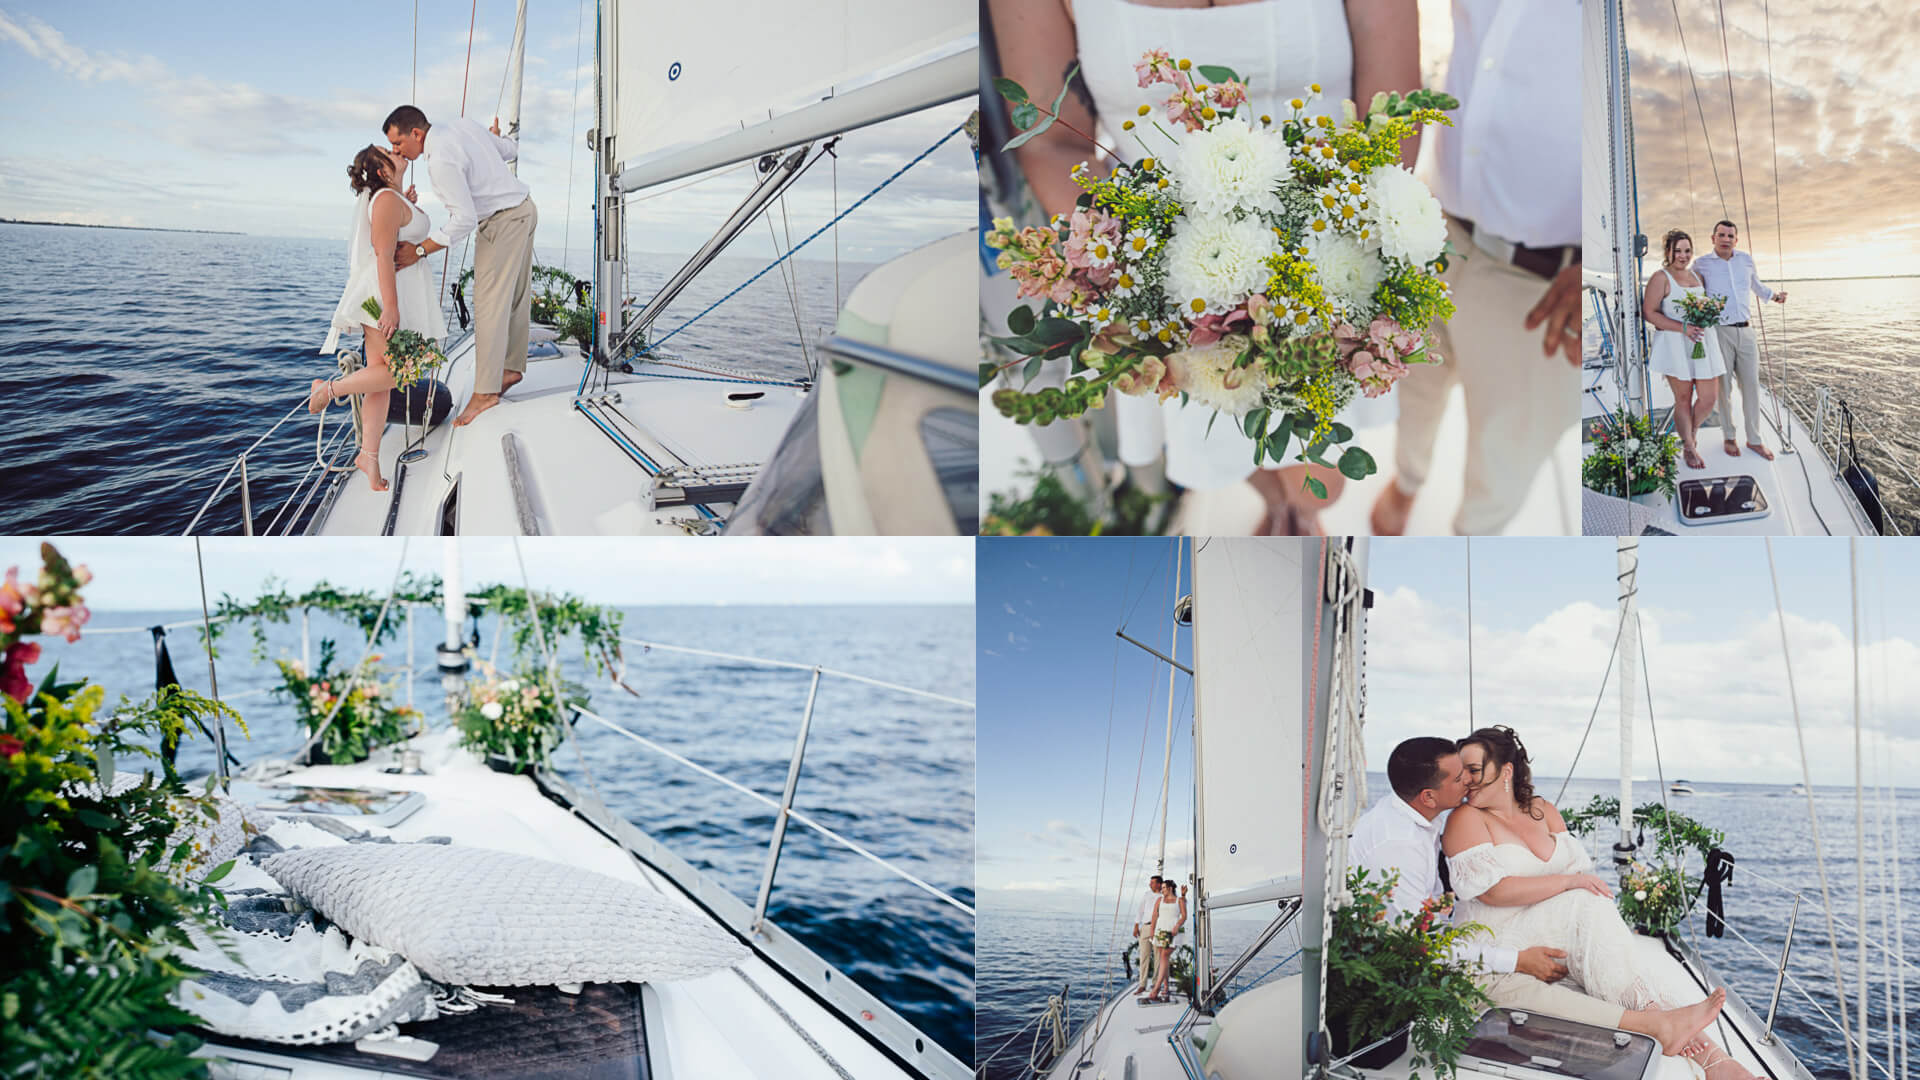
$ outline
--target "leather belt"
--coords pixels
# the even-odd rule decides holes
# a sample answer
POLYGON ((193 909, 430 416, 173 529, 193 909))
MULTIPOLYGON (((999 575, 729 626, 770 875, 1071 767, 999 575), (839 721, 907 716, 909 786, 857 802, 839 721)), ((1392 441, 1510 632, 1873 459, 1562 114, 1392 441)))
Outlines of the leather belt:
POLYGON ((1723 327, 1728 328, 1747 328, 1751 324, 1747 321, 1740 321, 1742 322, 1719 324, 1723 327))
POLYGON ((1581 258, 1581 249, 1577 244, 1542 248, 1528 247, 1484 231, 1477 233, 1473 222, 1463 218, 1455 218, 1469 235, 1474 237, 1475 246, 1523 270, 1550 281, 1569 264, 1579 262, 1581 258))

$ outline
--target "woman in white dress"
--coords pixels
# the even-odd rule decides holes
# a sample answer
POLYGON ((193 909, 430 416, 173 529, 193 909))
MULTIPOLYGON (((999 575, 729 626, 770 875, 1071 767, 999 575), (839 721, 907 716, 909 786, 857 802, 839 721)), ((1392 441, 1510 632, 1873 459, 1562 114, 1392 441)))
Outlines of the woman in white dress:
MULTIPOLYGON (((1568 980, 1591 996, 1631 1010, 1678 1009, 1724 998, 1724 988, 1705 996, 1677 964, 1663 956, 1650 964, 1612 901, 1612 890, 1593 870, 1592 858, 1568 830, 1557 808, 1532 792, 1530 763, 1523 745, 1511 728, 1495 727, 1479 729, 1460 743, 1460 752, 1469 787, 1466 804, 1451 813, 1441 841, 1456 899, 1454 922, 1487 926, 1495 944, 1520 949, 1542 946, 1565 950, 1568 980)), ((1752 1074, 1704 1035, 1684 1051, 1708 1071, 1708 1080, 1750 1080, 1752 1074)))
POLYGON ((1677 300, 1684 295, 1706 293, 1702 280, 1689 267, 1693 254, 1691 238, 1683 231, 1674 228, 1664 236, 1664 265, 1650 276, 1644 293, 1643 318, 1655 328, 1649 362, 1650 371, 1667 377, 1673 392, 1675 428, 1681 437, 1686 465, 1698 469, 1706 467, 1695 445, 1699 426, 1714 407, 1719 378, 1725 371, 1716 335, 1684 323, 1677 300), (1704 358, 1693 358, 1694 343, 1704 343, 1704 358))
MULTIPOLYGON (((1275 113, 1313 82, 1323 86, 1323 105, 1337 118, 1340 100, 1369 101, 1377 91, 1408 91, 1419 87, 1418 20, 1409 0, 987 0, 1004 74, 1026 87, 1035 100, 1052 101, 1069 66, 1079 64, 1081 75, 1060 108, 1063 120, 1014 151, 1029 185, 1048 214, 1070 214, 1080 191, 1068 175, 1075 163, 1098 160, 1102 152, 1066 126, 1097 134, 1102 146, 1130 160, 1165 154, 1166 138, 1146 124, 1124 132, 1120 126, 1142 105, 1160 106, 1165 88, 1140 88, 1134 65, 1148 49, 1162 48, 1194 62, 1232 67, 1249 84, 1252 114, 1275 113)), ((1275 469, 1253 469, 1253 444, 1230 416, 1210 425, 1211 409, 1113 393, 1107 398, 1118 428, 1119 454, 1141 487, 1156 489, 1152 466, 1165 454, 1165 478, 1190 490, 1207 491, 1246 481, 1258 490, 1268 505, 1269 520, 1260 531, 1319 533, 1319 512, 1339 496, 1345 481, 1338 471, 1297 464, 1275 469), (1328 487, 1324 502, 1303 489, 1309 473, 1328 487)), ((1356 400, 1338 419, 1355 429, 1390 423, 1397 413, 1390 397, 1356 400)), ((1402 159, 1411 166, 1418 142, 1408 141, 1402 159)))
POLYGON ((413 203, 414 190, 401 191, 398 185, 405 166, 388 149, 370 145, 358 153, 347 171, 356 198, 349 249, 349 277, 320 353, 332 353, 343 330, 362 330, 366 366, 346 377, 311 382, 309 412, 319 413, 331 398, 364 394, 359 453, 354 461, 376 492, 388 489, 380 469, 379 451, 394 381, 387 365, 387 342, 397 329, 412 330, 433 341, 447 334, 432 270, 423 259, 396 271, 394 256, 397 245, 421 243, 430 231, 428 216, 413 203), (362 306, 370 296, 378 301, 381 314, 377 319, 362 306))
POLYGON ((1170 1000, 1170 959, 1175 940, 1184 928, 1187 912, 1185 899, 1177 896, 1175 882, 1169 879, 1163 883, 1161 897, 1156 902, 1151 924, 1153 928, 1152 945, 1155 950, 1157 979, 1148 1000, 1164 1002, 1170 1000))

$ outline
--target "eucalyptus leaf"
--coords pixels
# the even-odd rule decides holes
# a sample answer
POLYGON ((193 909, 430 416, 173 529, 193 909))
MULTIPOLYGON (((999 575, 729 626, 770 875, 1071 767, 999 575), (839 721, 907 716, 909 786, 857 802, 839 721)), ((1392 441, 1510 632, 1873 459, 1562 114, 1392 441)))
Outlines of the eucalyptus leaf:
POLYGON ((1023 378, 1024 382, 1030 382, 1040 374, 1044 364, 1044 358, 1037 356, 1028 360, 1023 366, 1023 378))
POLYGON ((1318 499, 1327 499, 1327 489, 1324 483, 1313 477, 1310 476, 1306 478, 1306 485, 1318 499))
POLYGON ((1331 426, 1331 443, 1344 443, 1352 439, 1353 431, 1349 426, 1335 421, 1331 426))
POLYGON ((69 898, 83 896, 93 893, 98 881, 98 869, 90 864, 78 868, 71 873, 68 879, 66 891, 69 898))
POLYGON ((1250 411, 1244 419, 1243 430, 1248 437, 1257 441, 1264 441, 1267 420, 1271 411, 1265 407, 1260 407, 1250 411))
POLYGON ((979 388, 984 388, 992 382, 998 371, 998 365, 990 362, 983 362, 978 365, 979 388))
POLYGON ((1040 112, 1038 106, 1031 102, 1024 102, 1015 106, 1011 111, 1011 119, 1016 128, 1023 130, 1032 126, 1040 119, 1040 112))
POLYGON ((1015 335, 1024 336, 1030 334, 1034 328, 1036 321, 1035 314, 1031 308, 1023 304, 1015 307, 1009 311, 1006 321, 1009 329, 1015 335))
POLYGON ((1229 81, 1242 81, 1237 73, 1232 68, 1218 65, 1197 65, 1196 70, 1210 85, 1229 81))
POLYGON ((236 860, 230 859, 215 867, 203 880, 203 884, 212 884, 221 880, 227 876, 234 867, 236 860))
POLYGON ((1360 447, 1355 446, 1346 448, 1339 461, 1338 468, 1342 474, 1352 480, 1361 480, 1377 471, 1376 463, 1370 454, 1360 447))
POLYGON ((1058 317, 1048 317, 1037 321, 1028 338, 1034 342, 1043 346, 1051 346, 1081 339, 1089 334, 1088 328, 1072 320, 1058 317))
POLYGON ((1009 78, 1003 77, 994 77, 993 82, 994 88, 1008 101, 1015 104, 1024 103, 1029 101, 1028 93, 1021 84, 1009 78))
POLYGON ((1038 122, 1010 140, 1002 148, 1002 152, 1008 152, 1016 149, 1051 127, 1056 117, 1050 115, 1040 118, 1038 122))

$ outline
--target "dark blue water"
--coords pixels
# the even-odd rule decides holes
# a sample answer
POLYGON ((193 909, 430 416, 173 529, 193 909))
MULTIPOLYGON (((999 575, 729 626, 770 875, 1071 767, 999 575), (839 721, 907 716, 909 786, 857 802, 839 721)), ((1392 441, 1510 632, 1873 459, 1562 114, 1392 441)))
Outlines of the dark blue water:
MULTIPOLYGON (((1788 982, 1780 1001, 1776 1029, 1815 1078, 1846 1080, 1845 1042, 1818 1008, 1838 1019, 1839 1011, 1804 796, 1789 797, 1785 786, 1695 783, 1696 795, 1670 797, 1672 808, 1724 833, 1738 864, 1724 900, 1728 922, 1750 945, 1731 934, 1721 939, 1704 938, 1704 905, 1695 913, 1691 935, 1729 988, 1765 1019, 1793 900, 1789 888, 1804 893, 1787 970, 1809 996, 1788 982)), ((982 909, 978 937, 979 978, 978 1027, 981 1056, 989 1057, 1046 1007, 1048 996, 1073 983, 1073 1020, 1077 1025, 1101 998, 1100 987, 1121 985, 1117 955, 1107 949, 1114 900, 1110 894, 1081 914, 1058 914, 993 906, 982 909)), ((1908 1052, 1920 1056, 1920 916, 1911 912, 1920 902, 1920 791, 1898 792, 1903 894, 1909 911, 1902 913, 1907 956, 1908 1052)), ((1851 788, 1815 786, 1829 884, 1837 918, 1858 927, 1853 793, 1851 788)), ((1868 837, 1866 868, 1872 940, 1891 944, 1895 937, 1875 906, 1891 896, 1879 880, 1879 815, 1870 790, 1866 810, 1868 837)), ((1888 1052, 1885 955, 1869 943, 1869 1050, 1884 1065, 1888 1052)), ((1857 937, 1837 926, 1851 1027, 1858 1031, 1857 937)), ((1021 1078, 1032 1036, 1028 1032, 985 1068, 989 1080, 1021 1078)), ((1617 782, 1575 780, 1557 806, 1577 809, 1595 794, 1617 795, 1617 782)), ((1612 835, 1588 843, 1605 873, 1612 835)), ((1389 789, 1384 776, 1372 775, 1368 787, 1375 798, 1389 789)), ((1657 784, 1635 785, 1641 802, 1657 795, 1657 784)), ((1536 784, 1549 799, 1559 792, 1558 778, 1536 784)), ((1123 913, 1117 944, 1124 947, 1131 915, 1123 913)))
MULTIPOLYGON (((974 724, 972 710, 830 677, 821 683, 795 807, 971 905, 974 879, 974 724)), ((963 1060, 973 1060, 974 926, 969 916, 796 824, 787 834, 770 907, 774 920, 963 1060)), ((970 607, 653 607, 625 609, 628 637, 826 666, 972 701, 974 694, 973 612, 970 607)), ((594 711, 774 799, 780 796, 807 692, 809 673, 631 649, 626 676, 638 699, 589 675, 575 645, 561 649, 567 677, 592 688, 594 711)), ((768 808, 589 722, 580 725, 581 750, 610 806, 719 881, 750 906, 757 895, 773 820, 768 808)), ((291 707, 258 692, 278 682, 274 665, 251 659, 249 632, 241 626, 222 636, 218 672, 222 696, 232 699, 253 731, 250 741, 228 731, 242 761, 286 752, 299 744, 291 707)), ((66 677, 87 677, 117 695, 145 696, 153 690, 152 648, 147 634, 90 634, 74 645, 48 640, 36 678, 57 662, 66 677)), ((444 718, 431 648, 441 622, 436 611, 417 611, 415 701, 436 725, 444 718)), ((177 672, 186 685, 205 692, 209 678, 196 631, 182 628, 168 634, 177 672)), ((185 620, 198 613, 98 612, 89 630, 185 620)), ((316 615, 312 640, 334 636, 346 663, 359 656, 357 630, 316 615)), ((269 656, 300 656, 298 618, 291 625, 269 627, 269 656)), ((181 768, 211 768, 212 749, 202 739, 182 745, 181 768)), ((586 790, 573 749, 564 745, 554 756, 560 771, 586 790)), ((389 666, 403 668, 408 653, 404 630, 381 650, 389 666)), ((482 620, 482 657, 495 648, 494 625, 482 620)), ((84 560, 84 542, 70 542, 68 555, 84 560)), ((511 640, 499 644, 502 665, 511 658, 511 640)))
MULTIPOLYGON (((0 534, 179 534, 235 457, 298 401, 311 379, 331 373, 332 360, 317 354, 346 278, 345 241, 0 224, 0 402, 6 402, 5 453, 0 459, 0 534)), ((792 307, 778 269, 671 341, 667 350, 709 364, 729 364, 788 376, 806 373, 792 307)), ((282 428, 250 459, 255 507, 278 504, 313 453, 314 427, 305 417, 282 428)), ((724 257, 697 278, 661 316, 661 332, 680 325, 767 265, 765 260, 724 257)), ((790 260, 798 275, 800 323, 809 349, 837 316, 832 263, 790 260)), ((629 265, 630 289, 644 302, 684 260, 641 253, 629 265)), ((199 528, 226 532, 239 518, 239 495, 232 488, 199 528)), ((840 276, 842 297, 871 266, 843 261, 840 276)), ((568 269, 586 276, 591 249, 576 237, 568 269)), ((564 253, 541 249, 537 261, 560 264, 564 253)))

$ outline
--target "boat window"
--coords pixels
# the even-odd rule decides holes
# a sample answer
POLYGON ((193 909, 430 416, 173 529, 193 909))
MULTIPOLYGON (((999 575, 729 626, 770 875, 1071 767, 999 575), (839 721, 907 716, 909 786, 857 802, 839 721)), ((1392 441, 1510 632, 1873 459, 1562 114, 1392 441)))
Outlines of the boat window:
POLYGON ((809 394, 772 457, 762 466, 730 516, 724 531, 728 535, 829 535, 833 532, 819 459, 818 441, 817 394, 809 394))
POLYGON ((931 409, 923 418, 920 427, 921 438, 955 522, 957 535, 973 535, 979 532, 978 488, 978 419, 973 411, 952 407, 931 409))

